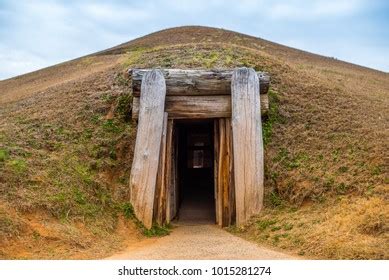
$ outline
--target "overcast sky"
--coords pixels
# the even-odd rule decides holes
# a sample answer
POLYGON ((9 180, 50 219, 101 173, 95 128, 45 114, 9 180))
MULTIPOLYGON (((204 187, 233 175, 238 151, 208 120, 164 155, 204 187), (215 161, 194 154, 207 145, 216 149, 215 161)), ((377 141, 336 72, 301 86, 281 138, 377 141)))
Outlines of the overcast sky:
POLYGON ((177 0, 108 1, 44 0, 0 0, 0 79, 8 78, 81 56, 116 45, 164 28, 186 25, 199 25, 216 27, 233 30, 301 49, 389 72, 389 1, 359 0, 292 0, 286 1, 244 0, 240 1, 202 0, 181 1, 177 0))

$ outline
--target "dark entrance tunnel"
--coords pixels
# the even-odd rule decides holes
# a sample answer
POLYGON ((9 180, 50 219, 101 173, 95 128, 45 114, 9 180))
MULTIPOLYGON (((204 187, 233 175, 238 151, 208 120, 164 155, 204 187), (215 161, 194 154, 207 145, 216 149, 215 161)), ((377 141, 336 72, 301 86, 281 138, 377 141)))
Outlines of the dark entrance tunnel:
POLYGON ((213 124, 213 120, 203 120, 201 121, 182 121, 177 123, 178 141, 178 162, 179 202, 178 222, 186 223, 207 223, 211 224, 215 223, 214 175, 214 159, 213 124))

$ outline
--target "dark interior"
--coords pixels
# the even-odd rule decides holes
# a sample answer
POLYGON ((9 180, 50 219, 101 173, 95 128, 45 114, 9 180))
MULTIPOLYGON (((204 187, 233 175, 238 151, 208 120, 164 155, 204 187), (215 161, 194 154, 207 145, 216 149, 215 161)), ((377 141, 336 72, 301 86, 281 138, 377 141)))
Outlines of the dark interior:
POLYGON ((178 140, 178 179, 179 185, 180 205, 178 215, 179 222, 211 223, 215 222, 214 178, 214 161, 213 120, 204 120, 202 121, 183 121, 177 124, 178 140))

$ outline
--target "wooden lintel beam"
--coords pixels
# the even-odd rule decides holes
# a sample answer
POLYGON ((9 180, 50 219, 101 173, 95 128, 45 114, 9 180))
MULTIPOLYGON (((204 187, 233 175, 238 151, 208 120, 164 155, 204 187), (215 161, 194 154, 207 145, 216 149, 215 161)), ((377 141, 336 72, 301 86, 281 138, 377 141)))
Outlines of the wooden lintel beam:
MULTIPOLYGON (((203 95, 207 96, 212 95, 231 95, 231 84, 232 70, 198 70, 190 69, 186 70, 180 69, 162 69, 160 70, 163 74, 166 82, 166 95, 169 96, 203 95)), ((128 73, 132 78, 132 84, 133 96, 139 97, 141 93, 141 83, 143 76, 152 69, 129 69, 128 73)), ((260 94, 267 94, 270 84, 270 77, 268 73, 264 72, 256 72, 260 85, 260 94)))
MULTIPOLYGON (((185 119, 208 118, 227 118, 231 117, 231 96, 225 95, 221 95, 217 96, 167 96, 165 100, 165 111, 167 112, 170 119, 185 119)), ((261 105, 261 115, 266 115, 268 111, 269 105, 267 93, 260 95, 261 105)), ((138 97, 133 98, 132 119, 137 119, 139 115, 140 98, 138 97)))

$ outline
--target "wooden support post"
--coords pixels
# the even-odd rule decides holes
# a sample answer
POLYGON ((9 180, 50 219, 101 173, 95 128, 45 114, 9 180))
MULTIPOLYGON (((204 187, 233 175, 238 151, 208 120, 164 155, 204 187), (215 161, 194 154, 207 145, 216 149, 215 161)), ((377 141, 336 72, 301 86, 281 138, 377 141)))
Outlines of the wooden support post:
POLYGON ((258 77, 253 69, 243 68, 235 69, 232 78, 231 86, 232 94, 232 118, 234 162, 234 176, 236 203, 236 222, 238 226, 243 225, 253 215, 257 214, 261 209, 263 202, 263 174, 264 170, 263 159, 263 150, 262 129, 260 112, 259 83, 258 77))
POLYGON ((217 127, 218 130, 215 136, 217 137, 217 166, 215 166, 215 170, 217 175, 216 182, 216 207, 217 221, 218 225, 223 226, 223 197, 224 187, 222 179, 224 173, 223 166, 224 168, 223 160, 225 149, 225 128, 224 119, 219 119, 217 127))
POLYGON ((219 179, 219 155, 220 151, 219 144, 220 140, 219 131, 219 119, 215 119, 214 122, 214 190, 215 208, 216 224, 221 225, 221 220, 222 206, 220 196, 219 179))
POLYGON ((153 212, 157 175, 159 163, 161 144, 161 139, 163 130, 164 110, 166 87, 163 75, 159 70, 153 70, 146 73, 143 78, 141 89, 142 93, 140 101, 139 120, 133 160, 130 179, 130 199, 133 206, 136 217, 143 223, 146 228, 151 228, 153 220, 153 212))
POLYGON ((214 141, 215 157, 214 161, 215 167, 215 189, 216 211, 216 223, 222 227, 229 226, 235 222, 235 193, 233 181, 232 156, 232 145, 231 124, 231 120, 228 118, 221 118, 216 120, 214 126, 214 141))
POLYGON ((177 215, 178 211, 179 203, 180 192, 179 187, 179 182, 178 161, 179 136, 179 129, 180 128, 176 127, 173 130, 173 136, 174 146, 173 147, 174 149, 172 154, 174 163, 173 170, 174 177, 172 177, 172 191, 171 195, 172 201, 172 206, 171 211, 172 209, 171 217, 173 218, 177 215))
POLYGON ((225 226, 229 226, 236 223, 236 215, 235 208, 236 210, 235 193, 234 177, 233 162, 233 144, 232 131, 231 118, 227 118, 225 122, 226 130, 226 155, 227 153, 226 162, 226 173, 227 177, 226 182, 226 193, 227 191, 226 197, 225 204, 228 205, 228 209, 225 226))
POLYGON ((156 189, 154 207, 154 219, 157 224, 161 225, 165 224, 166 220, 166 193, 167 185, 166 178, 168 174, 167 165, 167 158, 168 160, 167 151, 167 129, 168 115, 169 114, 165 113, 163 123, 163 130, 162 134, 160 156, 157 177, 156 189))
POLYGON ((167 186, 167 211, 166 218, 167 224, 176 216, 178 209, 179 202, 178 177, 178 133, 177 129, 178 129, 175 125, 175 121, 171 119, 168 120, 167 137, 168 149, 169 151, 169 146, 171 151, 169 157, 170 155, 170 170, 171 168, 169 182, 167 186))
POLYGON ((175 171, 174 164, 175 164, 174 157, 174 140, 173 135, 174 121, 170 119, 167 122, 166 148, 166 174, 165 178, 166 192, 166 215, 165 213, 166 219, 166 223, 170 223, 172 219, 172 209, 171 211, 172 203, 172 199, 171 193, 173 192, 175 171))

